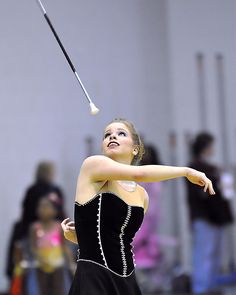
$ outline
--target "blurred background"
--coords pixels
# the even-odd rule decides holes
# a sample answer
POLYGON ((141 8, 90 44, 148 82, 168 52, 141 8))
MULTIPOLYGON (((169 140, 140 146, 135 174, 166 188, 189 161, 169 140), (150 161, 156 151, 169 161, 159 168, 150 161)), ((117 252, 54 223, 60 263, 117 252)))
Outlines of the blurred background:
MULTIPOLYGON (((1 59, 0 76, 0 127, 1 141, 0 148, 1 178, 0 193, 1 198, 0 215, 0 291, 5 292, 10 287, 6 272, 6 261, 13 224, 22 217, 22 204, 28 187, 34 183, 36 167, 42 161, 54 162, 56 174, 55 182, 62 188, 65 215, 73 218, 73 209, 76 181, 81 163, 86 156, 99 153, 103 129, 114 117, 123 117, 133 121, 146 143, 152 145, 158 150, 163 164, 185 166, 191 159, 191 145, 202 130, 214 136, 214 154, 211 160, 219 169, 220 184, 223 196, 227 199, 234 215, 236 208, 236 200, 234 192, 236 169, 235 149, 236 141, 236 122, 235 118, 236 102, 236 57, 236 0, 123 0, 117 1, 99 0, 44 1, 47 12, 87 89, 100 111, 99 115, 91 116, 83 94, 43 17, 36 1, 26 1, 2 0, 0 12, 1 59)), ((184 294, 183 280, 190 281, 193 271, 192 257, 193 241, 185 181, 179 180, 162 184, 158 197, 157 211, 158 217, 157 235, 162 259, 159 267, 154 274, 160 278, 155 292, 170 291, 176 278, 184 294)), ((217 281, 221 284, 233 285, 236 280, 234 276, 236 256, 236 227, 232 221, 227 227, 222 249, 221 274, 225 277, 217 281)), ((142 282, 145 289, 145 277, 142 282)))

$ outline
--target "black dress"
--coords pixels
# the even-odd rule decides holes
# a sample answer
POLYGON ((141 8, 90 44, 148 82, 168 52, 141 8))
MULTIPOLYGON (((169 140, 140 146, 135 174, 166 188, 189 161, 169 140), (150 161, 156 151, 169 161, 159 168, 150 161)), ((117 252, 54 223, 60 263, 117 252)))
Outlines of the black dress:
POLYGON ((75 225, 79 243, 79 253, 78 257, 77 268, 69 294, 70 295, 142 295, 136 281, 132 249, 131 244, 135 234, 139 229, 143 219, 144 211, 142 207, 129 205, 118 196, 113 193, 106 192, 98 194, 88 202, 82 205, 76 202, 75 205, 75 225))

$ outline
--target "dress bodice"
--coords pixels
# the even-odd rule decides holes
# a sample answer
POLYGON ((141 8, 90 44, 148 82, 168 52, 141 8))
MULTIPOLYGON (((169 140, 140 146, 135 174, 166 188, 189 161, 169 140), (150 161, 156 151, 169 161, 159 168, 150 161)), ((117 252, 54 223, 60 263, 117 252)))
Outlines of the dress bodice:
POLYGON ((94 196, 91 200, 84 204, 75 203, 75 223, 76 231, 79 243, 79 255, 78 260, 89 261, 98 264, 123 277, 129 276, 134 271, 134 265, 132 249, 132 242, 136 232, 139 230, 144 216, 144 208, 127 204, 123 199, 111 192, 104 192, 94 196))

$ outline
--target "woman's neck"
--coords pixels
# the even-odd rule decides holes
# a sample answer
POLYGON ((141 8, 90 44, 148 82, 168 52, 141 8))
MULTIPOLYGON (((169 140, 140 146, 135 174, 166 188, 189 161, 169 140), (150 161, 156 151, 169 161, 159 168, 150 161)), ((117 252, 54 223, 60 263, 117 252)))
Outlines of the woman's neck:
POLYGON ((133 161, 129 158, 114 158, 116 157, 112 158, 113 160, 117 162, 122 164, 131 165, 131 161, 133 161))

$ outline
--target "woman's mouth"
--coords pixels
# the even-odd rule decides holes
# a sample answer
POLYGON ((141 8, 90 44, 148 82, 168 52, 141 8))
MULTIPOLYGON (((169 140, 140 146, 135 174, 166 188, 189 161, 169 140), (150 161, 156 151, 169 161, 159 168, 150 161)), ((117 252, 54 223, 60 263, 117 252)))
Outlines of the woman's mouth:
POLYGON ((119 146, 119 143, 115 141, 113 141, 109 142, 110 143, 106 146, 108 147, 119 146))

